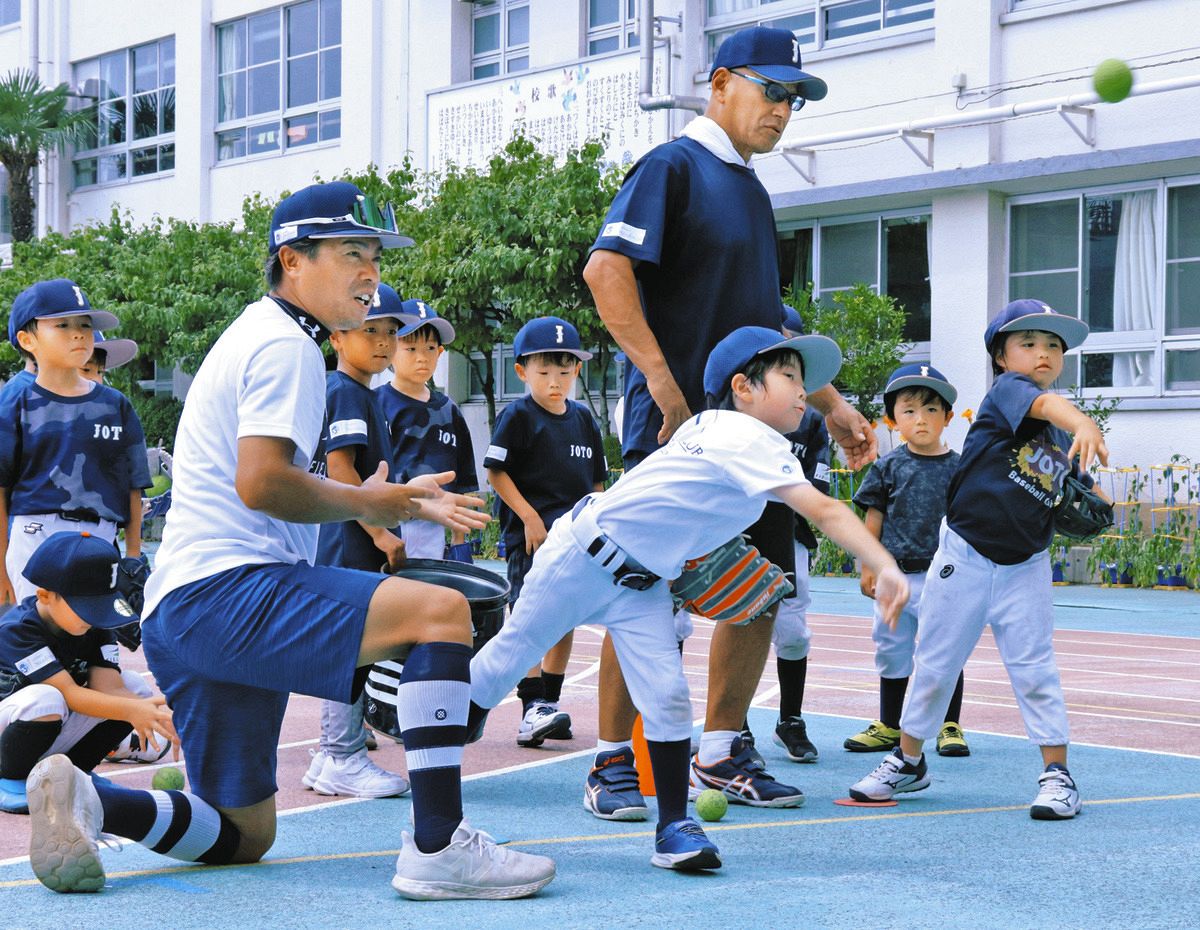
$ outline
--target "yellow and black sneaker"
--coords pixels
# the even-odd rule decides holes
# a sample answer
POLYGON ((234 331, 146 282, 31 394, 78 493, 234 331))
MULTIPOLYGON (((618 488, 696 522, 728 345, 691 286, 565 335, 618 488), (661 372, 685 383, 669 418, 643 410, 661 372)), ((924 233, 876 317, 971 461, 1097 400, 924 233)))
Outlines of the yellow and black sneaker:
POLYGON ((845 749, 854 752, 870 752, 889 751, 899 745, 901 733, 900 729, 887 726, 881 721, 873 721, 864 731, 846 739, 843 744, 845 749))
POLYGON ((961 727, 956 722, 946 722, 941 729, 937 738, 936 747, 939 755, 950 757, 962 757, 970 755, 970 750, 961 727))

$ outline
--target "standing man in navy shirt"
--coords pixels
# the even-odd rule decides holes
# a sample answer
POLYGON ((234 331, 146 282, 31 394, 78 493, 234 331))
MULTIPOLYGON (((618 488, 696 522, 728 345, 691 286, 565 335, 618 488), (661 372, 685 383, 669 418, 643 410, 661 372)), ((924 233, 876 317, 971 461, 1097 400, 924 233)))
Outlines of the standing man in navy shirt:
MULTIPOLYGON (((769 196, 749 164, 752 155, 770 152, 780 140, 792 113, 827 94, 826 82, 801 70, 798 45, 791 31, 756 27, 735 32, 719 48, 710 77, 712 93, 706 113, 685 127, 682 137, 654 148, 633 167, 613 202, 584 272, 602 319, 628 358, 622 453, 627 471, 668 440, 682 423, 705 408, 702 379, 706 356, 723 337, 740 326, 780 327, 781 310, 775 223, 769 196)), ((756 806, 796 806, 804 800, 800 790, 776 783, 738 735, 769 652, 773 612, 746 626, 720 625, 714 632, 710 654, 708 710, 696 766, 738 769, 737 782, 753 786, 738 799, 756 806)), ((609 754, 627 747, 635 716, 609 641, 605 640, 600 679, 600 751, 588 785, 608 798, 594 812, 609 819, 643 819, 646 811, 629 764, 611 765, 609 754)), ((812 394, 808 401, 827 417, 828 430, 854 468, 873 459, 877 441, 865 420, 830 386, 812 394)), ((794 569, 793 516, 787 508, 770 504, 748 534, 765 556, 789 574, 794 569)))

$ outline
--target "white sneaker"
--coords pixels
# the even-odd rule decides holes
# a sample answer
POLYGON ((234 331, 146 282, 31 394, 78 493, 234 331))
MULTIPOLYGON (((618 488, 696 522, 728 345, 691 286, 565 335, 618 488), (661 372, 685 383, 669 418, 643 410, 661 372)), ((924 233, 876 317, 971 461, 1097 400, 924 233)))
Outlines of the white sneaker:
POLYGON ((310 749, 309 752, 311 759, 310 765, 308 769, 301 779, 302 785, 309 790, 313 789, 316 782, 320 775, 328 756, 323 749, 310 749))
POLYGON ((76 768, 65 755, 54 755, 37 762, 27 781, 31 831, 30 863, 38 880, 49 889, 59 892, 94 892, 103 889, 106 878, 97 848, 104 816, 100 799, 89 776, 76 768))
POLYGON ((156 736, 150 745, 142 746, 139 737, 136 733, 129 733, 118 746, 108 754, 105 761, 112 762, 150 764, 158 762, 171 750, 172 744, 170 740, 159 741, 156 736))
POLYGON ((365 798, 379 798, 399 796, 409 791, 409 782, 403 776, 380 768, 367 755, 365 749, 343 759, 339 759, 327 754, 319 774, 313 779, 312 789, 320 795, 338 795, 365 798))
POLYGON ((392 885, 400 895, 413 900, 477 899, 511 899, 532 895, 548 884, 555 877, 555 863, 547 857, 520 852, 497 844, 488 833, 474 829, 464 820, 455 831, 448 846, 435 853, 425 854, 418 849, 411 834, 405 831, 392 885))
POLYGON ((1046 820, 1061 820, 1073 818, 1082 808, 1081 800, 1076 786, 1067 769, 1053 762, 1038 778, 1039 788, 1038 793, 1030 809, 1030 814, 1033 819, 1046 820))
POLYGON ((518 728, 517 743, 522 747, 538 747, 547 739, 556 739, 567 738, 570 732, 571 720, 568 714, 558 710, 556 706, 544 701, 534 701, 527 710, 518 728))
POLYGON ((861 802, 874 802, 890 800, 894 794, 925 790, 931 783, 923 753, 917 765, 906 763, 898 747, 896 748, 868 775, 850 787, 849 792, 852 799, 861 802))

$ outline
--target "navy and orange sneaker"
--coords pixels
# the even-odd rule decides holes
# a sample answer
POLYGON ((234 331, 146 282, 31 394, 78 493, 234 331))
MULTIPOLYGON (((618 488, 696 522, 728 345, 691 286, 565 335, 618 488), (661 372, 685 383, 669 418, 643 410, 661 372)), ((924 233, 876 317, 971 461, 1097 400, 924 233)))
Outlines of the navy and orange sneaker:
POLYGON ((618 821, 642 821, 647 818, 648 809, 641 792, 632 749, 627 747, 618 750, 597 753, 593 767, 586 778, 583 807, 600 819, 618 821))
POLYGON ((804 804, 804 794, 800 789, 777 782, 760 762, 755 761, 749 748, 745 746, 741 737, 737 736, 733 740, 729 757, 708 766, 699 765, 698 756, 692 758, 689 791, 689 799, 694 800, 705 789, 715 789, 722 792, 731 803, 770 808, 798 807, 804 804))

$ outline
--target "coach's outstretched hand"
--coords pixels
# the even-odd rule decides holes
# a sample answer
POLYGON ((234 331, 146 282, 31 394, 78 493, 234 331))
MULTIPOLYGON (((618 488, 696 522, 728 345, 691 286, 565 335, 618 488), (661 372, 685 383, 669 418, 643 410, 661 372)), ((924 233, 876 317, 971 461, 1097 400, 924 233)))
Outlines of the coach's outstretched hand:
POLYGON ((432 496, 434 491, 417 484, 397 484, 388 481, 389 468, 386 462, 381 461, 375 473, 365 480, 360 486, 362 511, 358 518, 365 524, 381 527, 394 527, 403 522, 417 517, 420 513, 419 499, 432 496))
POLYGON ((909 599, 910 592, 908 581, 898 567, 894 565, 883 568, 874 578, 874 598, 879 608, 883 620, 890 629, 895 629, 899 618, 909 599))
POLYGON ((455 473, 453 471, 419 476, 409 481, 405 486, 427 491, 416 502, 418 506, 418 517, 450 528, 467 532, 481 528, 491 521, 491 515, 481 512, 485 504, 484 500, 476 496, 443 491, 442 486, 454 481, 455 473))
POLYGON ((845 458, 848 467, 855 470, 875 460, 878 455, 878 441, 871 424, 852 406, 843 400, 825 417, 826 428, 832 438, 845 458))

